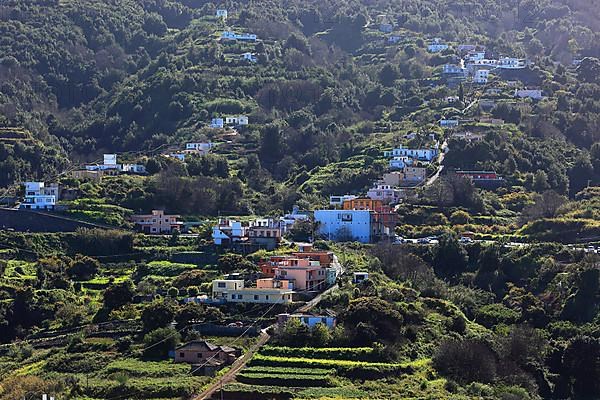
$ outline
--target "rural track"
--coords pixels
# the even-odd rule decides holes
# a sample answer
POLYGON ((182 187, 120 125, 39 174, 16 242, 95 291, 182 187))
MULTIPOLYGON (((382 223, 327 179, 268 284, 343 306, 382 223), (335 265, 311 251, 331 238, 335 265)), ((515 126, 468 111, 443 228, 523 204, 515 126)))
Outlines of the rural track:
MULTIPOLYGON (((261 331, 258 341, 240 358, 233 363, 231 368, 220 379, 213 383, 201 393, 192 397, 192 400, 208 400, 226 384, 235 380, 237 373, 241 371, 257 352, 268 342, 271 337, 267 332, 277 324, 272 324, 261 331)), ((315 297, 315 298, 295 310, 294 313, 303 313, 307 312, 314 307, 320 302, 324 295, 328 294, 338 289, 338 284, 335 284, 315 297)), ((344 273, 343 267, 339 262, 337 256, 334 255, 334 259, 333 264, 338 272, 338 277, 344 273)))

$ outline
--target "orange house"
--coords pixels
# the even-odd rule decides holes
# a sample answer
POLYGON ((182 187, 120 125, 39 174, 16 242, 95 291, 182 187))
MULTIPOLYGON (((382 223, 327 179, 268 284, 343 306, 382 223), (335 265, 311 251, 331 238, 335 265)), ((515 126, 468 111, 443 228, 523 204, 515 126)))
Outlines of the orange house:
POLYGON ((343 206, 343 210, 372 210, 376 211, 383 207, 383 200, 375 200, 368 198, 358 198, 344 201, 343 206))

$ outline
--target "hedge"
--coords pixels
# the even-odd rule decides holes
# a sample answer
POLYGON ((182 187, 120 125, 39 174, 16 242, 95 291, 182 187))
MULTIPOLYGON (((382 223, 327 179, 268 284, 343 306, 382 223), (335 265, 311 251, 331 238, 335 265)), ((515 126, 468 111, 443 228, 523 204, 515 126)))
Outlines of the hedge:
POLYGON ((370 347, 346 348, 325 348, 301 347, 303 348, 266 346, 259 352, 262 354, 272 356, 302 358, 312 358, 332 360, 370 361, 377 361, 379 355, 377 351, 370 347))

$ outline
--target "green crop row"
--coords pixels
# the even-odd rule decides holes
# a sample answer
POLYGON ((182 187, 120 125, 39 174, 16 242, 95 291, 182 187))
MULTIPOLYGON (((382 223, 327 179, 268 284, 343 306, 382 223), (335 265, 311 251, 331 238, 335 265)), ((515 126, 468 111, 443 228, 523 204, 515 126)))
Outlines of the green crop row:
POLYGON ((332 368, 336 370, 338 374, 351 378, 374 379, 378 379, 387 376, 413 372, 413 368, 407 365, 390 363, 382 363, 358 361, 317 359, 288 357, 269 356, 260 354, 256 354, 250 362, 250 366, 276 366, 280 367, 321 368, 332 368))
POLYGON ((274 374, 272 375, 285 374, 308 375, 329 375, 335 373, 335 369, 305 368, 284 367, 270 366, 252 366, 244 369, 243 372, 263 373, 274 374))
POLYGON ((261 354, 266 355, 284 357, 307 358, 312 358, 334 360, 368 361, 376 361, 378 357, 378 352, 373 348, 369 347, 347 348, 325 348, 301 347, 303 348, 266 346, 261 350, 261 354))
POLYGON ((314 375, 298 375, 276 376, 269 374, 262 373, 242 372, 236 376, 236 380, 242 383, 258 385, 268 385, 290 387, 325 387, 333 385, 331 378, 325 375, 320 376, 314 375))

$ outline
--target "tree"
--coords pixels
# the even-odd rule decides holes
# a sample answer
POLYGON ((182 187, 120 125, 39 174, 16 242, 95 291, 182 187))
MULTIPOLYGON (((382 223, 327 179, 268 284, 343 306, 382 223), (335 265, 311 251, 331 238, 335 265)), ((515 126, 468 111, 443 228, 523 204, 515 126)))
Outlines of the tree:
POLYGON ((161 359, 167 357, 169 352, 175 349, 175 348, 181 340, 180 334, 174 329, 169 327, 170 328, 159 328, 150 332, 145 335, 143 340, 145 347, 142 351, 145 357, 161 359))
POLYGON ((301 220, 295 222, 293 226, 288 231, 286 235, 288 239, 297 242, 308 242, 310 238, 312 238, 314 230, 313 222, 309 220, 301 220))
POLYGON ((171 301, 161 300, 155 300, 144 308, 141 317, 144 332, 149 332, 156 329, 165 327, 171 323, 175 316, 175 307, 171 301))
POLYGON ((598 83, 600 78, 600 60, 596 58, 590 57, 585 57, 577 67, 577 73, 580 80, 584 82, 594 83, 598 83))
POLYGON ((100 267, 100 264, 98 260, 94 258, 78 254, 71 262, 67 270, 67 274, 73 279, 81 281, 89 280, 93 278, 97 273, 100 267))
POLYGON ((193 323, 199 323, 204 321, 205 317, 206 310, 202 305, 194 303, 188 303, 179 308, 175 316, 175 320, 177 324, 177 329, 180 330, 187 326, 191 325, 193 323))
POLYGON ((146 17, 144 21, 143 28, 148 34, 152 34, 154 35, 161 36, 165 34, 167 30, 167 26, 164 22, 162 16, 156 13, 151 13, 146 17))
POLYGON ((450 222, 454 225, 464 225, 469 223, 471 219, 470 214, 465 211, 461 210, 458 210, 453 212, 450 216, 450 222))
POLYGON ((135 293, 135 289, 133 284, 130 279, 123 282, 111 285, 104 291, 103 296, 104 307, 107 309, 112 310, 120 307, 131 302, 135 293))
POLYGON ((475 339, 465 339, 463 340, 450 340, 441 344, 436 353, 433 359, 433 365, 439 372, 459 382, 464 384, 476 381, 485 383, 493 381, 496 375, 496 357, 494 353, 486 343, 475 339))
POLYGON ((550 189, 550 185, 548 182, 548 176, 544 170, 537 170, 534 176, 533 187, 534 190, 541 193, 542 192, 546 190, 550 189))
POLYGON ((436 271, 442 275, 448 277, 456 276, 466 270, 468 259, 468 255, 466 251, 460 243, 457 236, 452 233, 444 233, 439 239, 438 245, 436 246, 434 251, 435 253, 433 261, 433 265, 436 271))
POLYGON ((400 331, 398 328, 403 324, 403 318, 399 311, 391 304, 386 301, 376 297, 361 297, 351 301, 348 307, 341 313, 340 318, 346 328, 355 333, 355 337, 359 340, 365 339, 368 341, 374 339, 394 341, 400 336, 400 331), (360 336, 366 331, 372 332, 372 335, 360 336))
POLYGON ((561 206, 567 202, 567 198, 558 194, 553 190, 546 190, 540 195, 536 195, 534 203, 527 206, 523 209, 521 216, 522 222, 532 221, 543 218, 549 218, 554 217, 561 206))
POLYGON ((570 168, 568 172, 569 180, 569 184, 570 194, 573 196, 580 191, 587 187, 589 183, 593 180, 594 174, 594 167, 589 157, 585 154, 581 154, 575 161, 574 165, 570 168))
POLYGON ((398 80, 398 72, 396 68, 392 65, 386 63, 382 68, 379 73, 378 77, 381 83, 385 86, 392 86, 397 78, 398 80))
POLYGON ((220 270, 225 273, 228 273, 241 270, 253 270, 256 268, 254 264, 241 255, 234 253, 227 253, 220 256, 217 264, 220 270))
POLYGON ((562 372, 572 383, 572 394, 573 398, 598 398, 600 395, 600 339, 586 336, 579 336, 569 341, 562 358, 563 367, 562 372))

